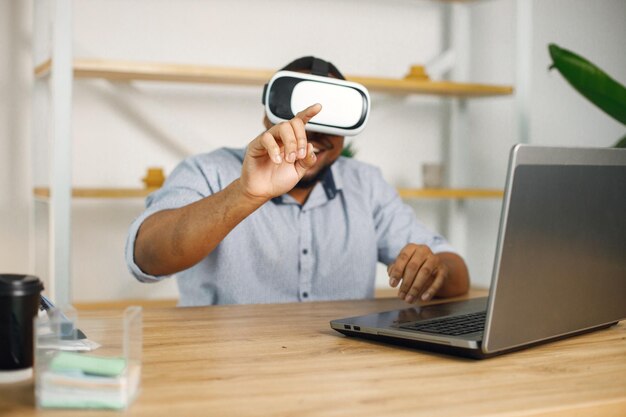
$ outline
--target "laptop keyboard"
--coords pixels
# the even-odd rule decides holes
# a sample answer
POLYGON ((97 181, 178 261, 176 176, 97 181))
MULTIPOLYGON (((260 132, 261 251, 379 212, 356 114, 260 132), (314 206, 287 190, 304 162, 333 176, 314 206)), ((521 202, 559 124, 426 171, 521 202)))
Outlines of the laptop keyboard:
POLYGON ((454 336, 463 335, 483 331, 486 315, 486 311, 474 313, 463 315, 455 316, 432 320, 427 322, 420 322, 403 325, 399 327, 406 329, 435 334, 454 336))

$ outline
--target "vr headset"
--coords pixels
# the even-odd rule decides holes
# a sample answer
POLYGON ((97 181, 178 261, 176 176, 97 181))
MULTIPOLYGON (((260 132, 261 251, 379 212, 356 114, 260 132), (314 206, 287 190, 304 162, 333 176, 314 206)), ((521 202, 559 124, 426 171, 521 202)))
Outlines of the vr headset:
POLYGON ((306 124, 305 130, 340 136, 352 136, 361 132, 364 128, 369 117, 370 97, 366 88, 358 83, 318 75, 289 71, 278 71, 265 86, 262 99, 268 119, 274 124, 292 119, 297 113, 314 104, 318 103, 322 104, 322 110, 306 124))

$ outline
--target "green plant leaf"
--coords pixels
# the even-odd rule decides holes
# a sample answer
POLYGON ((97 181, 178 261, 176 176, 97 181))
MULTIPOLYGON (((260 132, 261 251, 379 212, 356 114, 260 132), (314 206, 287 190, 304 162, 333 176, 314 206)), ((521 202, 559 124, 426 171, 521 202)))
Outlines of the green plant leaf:
POLYGON ((625 134, 614 146, 616 148, 626 148, 626 136, 625 134))
POLYGON ((568 50, 562 48, 555 44, 549 44, 549 52, 554 62, 549 69, 556 68, 571 85, 584 96, 605 112, 617 120, 626 125, 626 88, 608 75, 602 70, 584 58, 568 50))
POLYGON ((342 149, 341 156, 342 156, 350 158, 354 157, 356 153, 356 149, 354 147, 352 142, 350 142, 342 149))

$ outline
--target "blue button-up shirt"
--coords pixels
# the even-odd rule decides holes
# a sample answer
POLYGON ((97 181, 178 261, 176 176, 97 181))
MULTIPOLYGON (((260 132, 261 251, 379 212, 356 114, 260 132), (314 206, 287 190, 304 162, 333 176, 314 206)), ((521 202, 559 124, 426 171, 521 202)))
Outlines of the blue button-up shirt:
MULTIPOLYGON (((288 194, 272 199, 238 224, 208 256, 192 267, 176 274, 182 306, 217 304, 286 302, 369 298, 373 297, 377 262, 391 263, 407 243, 427 244, 433 252, 455 252, 447 242, 416 219, 413 209, 403 203, 395 189, 385 182, 379 169, 354 159, 340 157, 312 191, 303 206, 288 194)), ((170 175, 163 187, 147 198, 147 209, 131 224, 126 249, 126 260, 133 275, 142 282, 155 282, 167 277, 149 275, 140 270, 133 258, 135 238, 141 223, 149 216, 161 210, 181 207, 220 191, 241 175, 244 149, 221 149, 185 159, 170 175)))

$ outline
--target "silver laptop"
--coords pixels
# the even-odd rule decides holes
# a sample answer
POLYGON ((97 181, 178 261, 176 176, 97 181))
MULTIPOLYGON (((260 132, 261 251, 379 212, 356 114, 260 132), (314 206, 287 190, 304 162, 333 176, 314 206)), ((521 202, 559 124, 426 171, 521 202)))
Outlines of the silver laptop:
POLYGON ((490 291, 488 297, 392 311, 330 321, 332 328, 346 335, 411 346, 427 350, 476 358, 484 358, 558 339, 611 326, 626 318, 626 149, 604 148, 562 148, 516 145, 511 151, 490 291))

